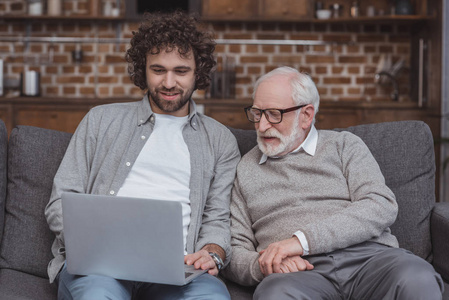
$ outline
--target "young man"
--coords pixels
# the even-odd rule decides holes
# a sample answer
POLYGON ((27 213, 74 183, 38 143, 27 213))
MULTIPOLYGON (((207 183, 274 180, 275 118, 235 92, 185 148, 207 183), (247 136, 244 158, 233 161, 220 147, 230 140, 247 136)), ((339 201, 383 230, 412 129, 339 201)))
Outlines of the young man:
POLYGON ((195 19, 183 13, 178 12, 171 14, 148 14, 131 41, 131 47, 125 55, 129 64, 130 76, 136 85, 148 93, 138 102, 112 104, 95 107, 83 119, 73 137, 54 180, 52 195, 45 212, 49 227, 56 235, 52 250, 54 257, 47 270, 51 281, 56 280, 59 286, 58 297, 62 299, 164 299, 229 299, 229 294, 223 283, 215 277, 222 266, 227 264, 230 256, 229 199, 236 166, 240 158, 236 140, 229 130, 214 120, 196 112, 196 107, 191 97, 194 90, 206 88, 210 81, 210 72, 215 63, 213 56, 215 45, 208 33, 199 30, 195 19), (100 276, 75 276, 67 273, 64 263, 65 259, 61 204, 61 194, 66 191, 85 193, 141 197, 149 197, 182 202, 185 251, 185 263, 208 271, 184 287, 126 281, 100 276))
POLYGON ((238 166, 231 200, 231 224, 233 259, 223 275, 243 285, 258 285, 253 299, 441 299, 442 279, 428 262, 399 247, 396 238, 390 233, 389 226, 394 222, 398 209, 394 194, 385 184, 384 178, 377 163, 367 147, 360 138, 348 132, 316 130, 313 124, 319 105, 318 91, 310 77, 291 68, 281 67, 263 76, 256 82, 253 105, 246 109, 248 120, 255 123, 258 145, 244 156, 238 166))

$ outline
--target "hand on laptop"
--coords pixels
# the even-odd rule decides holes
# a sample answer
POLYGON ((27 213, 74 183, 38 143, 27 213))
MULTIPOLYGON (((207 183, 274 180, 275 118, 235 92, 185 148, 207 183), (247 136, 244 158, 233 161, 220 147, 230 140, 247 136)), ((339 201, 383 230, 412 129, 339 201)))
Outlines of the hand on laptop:
POLYGON ((225 253, 223 249, 217 245, 213 244, 209 244, 205 246, 204 245, 203 249, 195 253, 186 255, 184 259, 185 264, 190 265, 194 265, 195 269, 209 270, 208 273, 214 276, 218 275, 219 271, 216 264, 214 260, 208 252, 212 252, 217 253, 224 261, 225 253))

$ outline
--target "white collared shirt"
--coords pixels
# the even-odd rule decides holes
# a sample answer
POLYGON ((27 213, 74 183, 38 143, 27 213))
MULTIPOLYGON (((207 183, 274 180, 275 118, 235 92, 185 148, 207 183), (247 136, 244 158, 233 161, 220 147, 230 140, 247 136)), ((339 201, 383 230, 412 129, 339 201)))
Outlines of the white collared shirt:
MULTIPOLYGON (((305 140, 301 144, 298 148, 287 154, 287 155, 301 151, 301 149, 305 151, 308 155, 314 156, 316 150, 318 138, 318 132, 313 124, 311 129, 305 140)), ((298 230, 297 232, 293 233, 299 240, 303 249, 303 256, 309 255, 309 248, 307 239, 302 231, 298 230)), ((260 160, 259 164, 263 164, 267 161, 269 157, 267 155, 263 154, 260 160)), ((275 156, 269 158, 280 158, 275 156)))

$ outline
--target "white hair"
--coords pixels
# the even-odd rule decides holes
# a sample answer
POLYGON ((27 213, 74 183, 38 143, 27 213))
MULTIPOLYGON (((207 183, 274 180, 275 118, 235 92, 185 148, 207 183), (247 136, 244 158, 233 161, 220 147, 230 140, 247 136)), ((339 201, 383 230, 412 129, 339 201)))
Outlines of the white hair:
MULTIPOLYGON (((304 72, 300 72, 293 68, 284 66, 275 69, 264 75, 259 78, 256 82, 254 86, 254 91, 252 96, 254 100, 255 93, 258 87, 262 82, 271 78, 278 75, 289 77, 290 79, 289 81, 291 86, 292 92, 292 96, 293 100, 296 105, 311 104, 314 106, 316 116, 319 109, 320 97, 317 89, 312 79, 308 74, 304 72)), ((313 120, 315 121, 315 115, 313 120)))

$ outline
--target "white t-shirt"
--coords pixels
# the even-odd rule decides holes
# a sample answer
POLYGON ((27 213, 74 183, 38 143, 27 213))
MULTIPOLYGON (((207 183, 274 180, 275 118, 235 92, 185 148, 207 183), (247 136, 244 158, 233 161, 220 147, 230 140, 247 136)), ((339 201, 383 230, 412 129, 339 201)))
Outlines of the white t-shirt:
POLYGON ((190 154, 182 134, 182 129, 188 120, 188 116, 182 117, 160 114, 154 114, 156 119, 153 131, 136 160, 117 195, 144 198, 148 198, 172 201, 178 201, 182 203, 184 247, 186 246, 187 231, 190 223, 190 217, 191 211, 189 195, 190 195, 190 177, 191 173, 190 164, 190 154))

